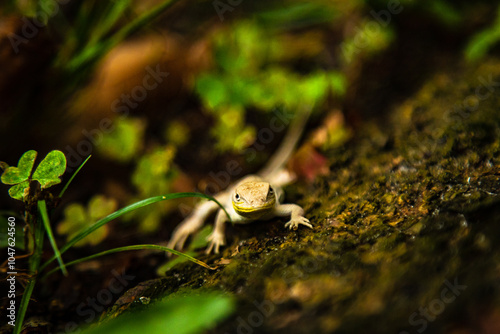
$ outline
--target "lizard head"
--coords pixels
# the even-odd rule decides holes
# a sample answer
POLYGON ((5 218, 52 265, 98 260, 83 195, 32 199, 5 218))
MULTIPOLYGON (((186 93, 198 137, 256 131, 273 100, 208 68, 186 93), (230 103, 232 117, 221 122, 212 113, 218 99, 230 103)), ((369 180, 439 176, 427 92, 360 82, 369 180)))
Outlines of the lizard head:
POLYGON ((234 210, 240 215, 247 218, 256 219, 271 211, 275 205, 276 201, 276 195, 274 190, 268 182, 262 182, 248 181, 237 186, 233 194, 232 201, 234 210))

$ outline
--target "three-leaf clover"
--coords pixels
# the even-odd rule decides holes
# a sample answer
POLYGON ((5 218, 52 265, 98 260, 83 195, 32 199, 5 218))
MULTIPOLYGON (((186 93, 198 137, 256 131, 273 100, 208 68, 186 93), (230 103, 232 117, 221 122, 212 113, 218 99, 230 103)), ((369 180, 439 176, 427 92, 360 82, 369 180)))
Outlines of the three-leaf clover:
POLYGON ((40 183, 42 189, 48 188, 61 182, 60 176, 63 174, 66 168, 66 159, 64 155, 61 151, 55 150, 49 152, 45 158, 40 163, 31 177, 30 176, 38 153, 34 150, 29 150, 22 155, 18 163, 17 167, 12 166, 5 169, 1 177, 2 184, 13 185, 9 190, 9 194, 13 199, 24 200, 27 195, 28 195, 30 183, 33 179, 40 183))

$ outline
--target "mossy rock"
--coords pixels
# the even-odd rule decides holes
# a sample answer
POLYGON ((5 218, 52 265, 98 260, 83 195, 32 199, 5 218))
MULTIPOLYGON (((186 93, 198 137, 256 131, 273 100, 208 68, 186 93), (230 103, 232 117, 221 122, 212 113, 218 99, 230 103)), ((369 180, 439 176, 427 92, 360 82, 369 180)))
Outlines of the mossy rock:
MULTIPOLYGON (((415 95, 394 109, 392 121, 383 127, 367 124, 356 133, 349 145, 324 152, 330 161, 330 174, 317 179, 313 186, 293 185, 295 194, 305 194, 298 200, 316 228, 287 231, 280 220, 231 228, 234 232, 222 254, 226 264, 211 272, 191 264, 181 264, 166 274, 170 277, 150 282, 160 288, 148 290, 170 293, 192 289, 218 289, 234 295, 238 301, 236 313, 213 332, 278 333, 407 333, 478 332, 497 329, 500 309, 500 230, 498 226, 500 214, 500 62, 491 60, 473 68, 467 67, 453 73, 442 73, 429 80, 415 95)), ((216 255, 199 259, 209 262, 217 260, 216 255)))

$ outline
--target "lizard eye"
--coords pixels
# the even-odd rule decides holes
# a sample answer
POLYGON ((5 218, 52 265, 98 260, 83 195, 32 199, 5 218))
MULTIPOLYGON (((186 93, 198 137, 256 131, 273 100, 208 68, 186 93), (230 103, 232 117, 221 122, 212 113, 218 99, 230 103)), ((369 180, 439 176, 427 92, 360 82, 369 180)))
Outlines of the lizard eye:
POLYGON ((237 193, 236 192, 235 197, 236 201, 240 201, 240 195, 237 193))
POLYGON ((271 196, 274 192, 274 189, 271 187, 270 186, 269 193, 271 196))

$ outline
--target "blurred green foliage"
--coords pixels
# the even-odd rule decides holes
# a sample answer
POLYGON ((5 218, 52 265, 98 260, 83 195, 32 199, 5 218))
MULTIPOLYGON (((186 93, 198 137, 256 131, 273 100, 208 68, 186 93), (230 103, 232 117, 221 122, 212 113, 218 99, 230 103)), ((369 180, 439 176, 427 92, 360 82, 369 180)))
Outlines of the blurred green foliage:
POLYGON ((352 36, 348 37, 342 42, 341 47, 342 52, 341 57, 345 64, 349 64, 355 60, 371 58, 373 56, 383 51, 388 48, 395 38, 395 34, 392 28, 393 27, 380 25, 374 19, 368 20, 360 24, 352 36))
MULTIPOLYGON (((66 240, 70 240, 83 230, 88 227, 95 224, 98 220, 110 214, 116 210, 118 206, 116 199, 108 198, 102 195, 94 195, 86 208, 82 205, 78 203, 72 203, 65 207, 64 212, 65 219, 59 223, 57 230, 59 234, 67 235, 66 240)), ((108 234, 108 226, 105 225, 94 232, 92 236, 88 236, 75 244, 76 247, 80 247, 88 244, 91 245, 96 245, 105 239, 108 234)))
MULTIPOLYGON (((147 124, 144 120, 130 117, 116 119, 114 130, 104 135, 99 145, 97 145, 98 152, 103 158, 120 162, 135 162, 135 168, 131 177, 131 182, 137 191, 128 202, 132 203, 145 198, 166 194, 172 191, 171 186, 177 174, 177 170, 173 162, 177 149, 173 144, 160 145, 146 150, 144 132, 147 124)), ((129 221, 133 220, 138 222, 139 231, 143 233, 149 233, 157 230, 161 222, 161 218, 173 208, 172 203, 162 203, 152 207, 136 210, 128 214, 124 219, 129 221)), ((187 141, 187 128, 180 127, 174 130, 170 128, 168 137, 172 137, 172 142, 179 145, 187 141)))
POLYGON ((9 0, 5 5, 6 9, 20 16, 34 19, 38 25, 50 32, 48 36, 57 47, 57 53, 51 64, 52 70, 51 79, 58 84, 58 102, 64 101, 73 94, 75 90, 86 83, 96 65, 109 51, 134 33, 142 29, 162 14, 179 0, 171 0, 155 1, 146 9, 138 13, 134 9, 134 3, 130 0, 101 1, 97 0, 71 1, 35 0, 9 0))
POLYGON ((462 15, 452 4, 447 1, 441 0, 434 0, 428 2, 428 10, 437 17, 440 21, 446 25, 451 26, 455 26, 459 24, 462 20, 462 15))
POLYGON ((155 148, 153 151, 142 156, 139 160, 137 167, 132 176, 132 181, 138 190, 140 197, 149 197, 152 195, 157 195, 167 193, 169 189, 169 183, 172 178, 169 174, 171 173, 175 173, 171 167, 176 151, 174 147, 170 146, 155 148))
POLYGON ((110 160, 114 160, 122 162, 127 162, 136 157, 138 153, 143 146, 144 136, 144 132, 146 124, 144 120, 137 118, 119 118, 114 121, 115 128, 108 134, 104 135, 100 143, 96 146, 98 153, 109 158, 110 160))
POLYGON ((497 15, 496 19, 491 26, 474 35, 471 39, 467 46, 465 50, 465 56, 467 60, 472 61, 476 61, 484 57, 491 48, 500 41, 500 4, 497 10, 497 15))
POLYGON ((177 120, 171 120, 167 125, 164 134, 164 136, 167 142, 172 143, 175 147, 179 147, 185 145, 188 141, 190 137, 190 130, 189 126, 185 123, 181 121, 177 120))
POLYGON ((298 29, 304 27, 309 27, 323 23, 329 23, 342 16, 337 6, 339 4, 332 1, 317 0, 308 2, 300 1, 290 1, 285 5, 275 6, 272 8, 262 12, 256 13, 255 17, 259 26, 266 28, 282 30, 298 29))
MULTIPOLYGON (((176 149, 171 144, 153 149, 152 151, 141 156, 138 160, 136 168, 132 176, 132 182, 138 192, 136 196, 130 201, 133 202, 145 198, 165 194, 171 192, 171 185, 177 174, 176 168, 173 164, 173 159, 176 153, 176 149)), ((139 231, 146 233, 154 232, 158 229, 162 217, 172 209, 172 204, 167 202, 155 206, 137 210, 130 213, 126 219, 130 219, 135 218, 139 223, 139 231)))
POLYGON ((263 112, 269 112, 280 105, 294 112, 305 106, 312 108, 322 105, 329 92, 339 96, 346 91, 345 80, 340 72, 331 70, 327 71, 313 71, 307 74, 300 74, 294 71, 286 61, 301 59, 301 54, 292 55, 283 53, 287 46, 280 33, 271 33, 252 21, 238 21, 226 30, 220 32, 214 36, 214 52, 216 67, 213 71, 201 74, 197 79, 195 88, 206 110, 213 114, 217 121, 211 132, 217 140, 217 146, 220 151, 231 151, 238 152, 247 147, 255 140, 255 128, 245 123, 245 112, 252 107, 263 112))
POLYGON ((211 293, 198 294, 192 293, 189 295, 182 295, 178 294, 168 297, 161 301, 148 306, 146 310, 134 313, 128 313, 97 326, 81 332, 85 334, 98 334, 103 333, 110 334, 165 333, 186 334, 205 333, 207 329, 212 328, 220 321, 232 313, 235 307, 232 299, 226 295, 211 293))

